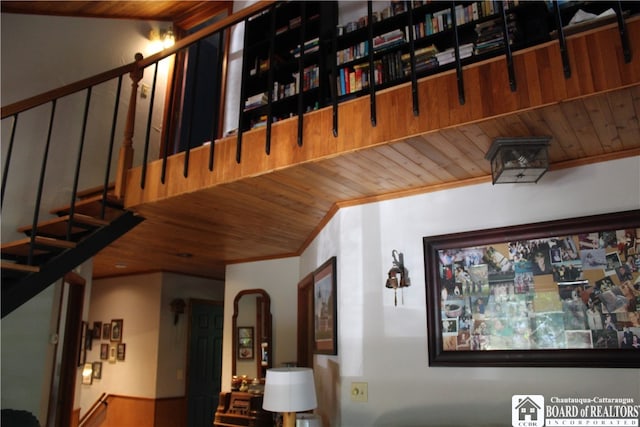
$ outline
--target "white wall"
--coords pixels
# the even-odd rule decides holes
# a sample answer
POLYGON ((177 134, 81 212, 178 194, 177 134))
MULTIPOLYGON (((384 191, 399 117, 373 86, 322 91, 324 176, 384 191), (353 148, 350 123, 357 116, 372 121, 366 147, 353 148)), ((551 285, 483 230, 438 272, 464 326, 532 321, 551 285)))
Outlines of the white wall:
POLYGON ((549 396, 580 396, 596 394, 631 397, 640 403, 640 369, 473 368, 428 367, 424 267, 422 237, 428 236, 640 208, 640 156, 549 173, 536 185, 498 185, 484 184, 341 209, 301 257, 301 278, 335 254, 338 261, 338 356, 315 356, 315 372, 320 403, 319 410, 326 422, 344 427, 375 426, 468 426, 509 425, 512 394, 541 394, 549 396), (393 249, 402 252, 413 284, 400 295, 398 306, 394 307, 392 291, 384 287, 393 249), (351 381, 368 381, 368 403, 353 403, 350 398, 351 381))
MULTIPOLYGON (((167 23, 117 19, 79 18, 1 13, 0 32, 2 57, 1 66, 1 104, 5 106, 10 104, 132 62, 137 51, 149 57, 151 44, 147 36, 151 28, 168 27, 167 23)), ((52 107, 50 103, 19 116, 16 128, 16 136, 4 205, 12 208, 3 210, 2 227, 2 241, 6 242, 19 237, 15 230, 19 226, 31 223, 37 187, 52 107)), ((44 219, 52 207, 66 205, 70 202, 75 167, 82 134, 81 122, 86 92, 63 98, 57 103, 47 170, 47 182, 43 196, 41 214, 44 219)), ((80 190, 103 185, 117 84, 116 80, 96 87, 92 90, 79 186, 80 190)), ((159 68, 150 139, 149 159, 157 159, 168 64, 166 59, 159 68)), ((138 98, 138 104, 134 142, 134 164, 140 164, 142 160, 150 98, 138 98)), ((130 77, 124 76, 112 160, 116 160, 123 136, 131 85, 130 77)), ((11 131, 12 119, 2 120, 2 157, 6 160, 11 131)), ((150 67, 141 81, 151 87, 154 72, 150 67)), ((117 167, 112 166, 112 180, 117 167)))
POLYGON ((113 363, 100 359, 100 344, 114 344, 107 340, 93 340, 92 350, 87 350, 87 362, 102 361, 102 379, 94 379, 93 385, 81 385, 81 404, 82 414, 95 402, 102 392, 120 395, 152 398, 156 398, 157 372, 157 364, 159 353, 160 319, 160 306, 162 290, 162 273, 128 276, 93 281, 90 311, 88 319, 91 328, 96 320, 107 324, 113 319, 123 319, 122 343, 126 344, 125 360, 113 363))
POLYGON ((222 302, 224 295, 224 282, 201 278, 168 273, 162 273, 162 280, 163 284, 161 302, 159 307, 160 317, 159 350, 157 368, 157 379, 156 398, 184 396, 186 392, 188 342, 189 336, 188 326, 189 322, 188 305, 189 299, 196 299, 222 302), (171 301, 177 298, 181 298, 186 302, 185 313, 179 316, 178 323, 174 324, 175 317, 170 308, 171 301))
POLYGON ((262 288, 269 294, 271 302, 272 324, 273 335, 271 356, 273 360, 272 365, 276 367, 281 366, 284 362, 295 361, 297 357, 296 337, 297 331, 297 284, 299 280, 299 272, 298 257, 292 258, 228 265, 226 269, 225 286, 224 327, 223 341, 222 390, 229 391, 231 387, 232 345, 232 330, 233 300, 240 290, 262 288))

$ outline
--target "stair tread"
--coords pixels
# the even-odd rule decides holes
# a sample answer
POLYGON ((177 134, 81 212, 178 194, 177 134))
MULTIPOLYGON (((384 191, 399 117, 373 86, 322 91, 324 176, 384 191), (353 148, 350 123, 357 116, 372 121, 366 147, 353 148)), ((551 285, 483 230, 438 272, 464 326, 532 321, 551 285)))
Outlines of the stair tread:
MULTIPOLYGON (((74 208, 74 214, 80 214, 96 218, 100 218, 102 211, 102 204, 103 198, 101 193, 100 194, 85 198, 76 202, 74 208)), ((105 207, 105 219, 111 220, 119 216, 123 213, 123 202, 112 195, 107 195, 107 199, 105 207)), ((70 204, 65 206, 56 208, 51 210, 50 213, 56 215, 65 215, 69 213, 71 208, 70 204)))
POLYGON ((39 272, 40 270, 38 266, 34 266, 23 264, 15 263, 4 261, 0 261, 0 265, 1 269, 4 269, 25 272, 39 272))
MULTIPOLYGON (((77 192, 76 194, 79 199, 83 199, 89 197, 91 197, 95 195, 102 194, 104 188, 103 184, 99 186, 82 190, 77 192)), ((111 191, 115 188, 115 184, 116 183, 113 182, 109 183, 107 188, 110 192, 111 191)))
MULTIPOLYGON (((61 236, 66 235, 67 227, 67 223, 70 219, 70 215, 65 215, 38 223, 37 227, 38 233, 61 236)), ((74 226, 72 228, 72 233, 77 233, 86 230, 86 228, 77 225, 80 224, 85 226, 98 227, 109 225, 109 221, 103 220, 80 214, 74 214, 73 219, 74 226)), ((32 226, 29 225, 18 228, 19 232, 27 233, 32 230, 32 226)))
MULTIPOLYGON (((40 236, 36 236, 34 240, 37 246, 34 250, 33 255, 39 255, 51 252, 45 248, 47 247, 54 249, 67 249, 74 248, 76 244, 70 241, 56 239, 40 236)), ((28 256, 30 244, 31 244, 31 237, 26 238, 2 244, 1 251, 3 255, 24 256, 28 256)))

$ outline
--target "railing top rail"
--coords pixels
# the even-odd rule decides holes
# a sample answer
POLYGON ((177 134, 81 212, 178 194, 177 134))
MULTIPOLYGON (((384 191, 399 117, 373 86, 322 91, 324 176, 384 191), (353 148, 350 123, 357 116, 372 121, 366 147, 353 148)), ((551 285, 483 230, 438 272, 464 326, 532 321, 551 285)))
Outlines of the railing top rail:
POLYGON ((173 46, 140 61, 121 66, 96 75, 43 93, 14 103, 1 108, 0 118, 3 119, 65 96, 75 93, 95 85, 100 84, 130 72, 139 67, 144 68, 173 54, 201 39, 233 25, 265 9, 273 4, 276 0, 261 0, 199 31, 180 40, 173 46))

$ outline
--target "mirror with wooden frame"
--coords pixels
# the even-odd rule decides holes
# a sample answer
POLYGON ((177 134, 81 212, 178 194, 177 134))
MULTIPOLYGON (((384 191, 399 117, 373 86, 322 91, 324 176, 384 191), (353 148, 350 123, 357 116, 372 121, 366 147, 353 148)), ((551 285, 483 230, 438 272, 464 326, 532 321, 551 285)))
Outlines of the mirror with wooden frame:
POLYGON ((263 380, 266 375, 266 370, 272 366, 272 317, 270 309, 270 295, 262 289, 247 289, 239 292, 234 299, 233 332, 232 376, 245 376, 249 379, 259 378, 263 380))

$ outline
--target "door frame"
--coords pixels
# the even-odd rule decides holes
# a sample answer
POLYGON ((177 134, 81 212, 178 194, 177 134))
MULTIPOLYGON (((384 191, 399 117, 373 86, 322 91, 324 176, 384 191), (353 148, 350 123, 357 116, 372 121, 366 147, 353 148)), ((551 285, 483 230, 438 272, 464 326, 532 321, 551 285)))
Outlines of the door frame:
POLYGON ((298 284, 298 302, 297 333, 297 365, 301 367, 306 367, 313 368, 314 340, 313 342, 314 332, 314 315, 313 306, 314 286, 313 273, 310 273, 301 280, 298 284))

